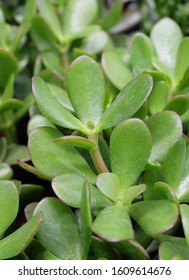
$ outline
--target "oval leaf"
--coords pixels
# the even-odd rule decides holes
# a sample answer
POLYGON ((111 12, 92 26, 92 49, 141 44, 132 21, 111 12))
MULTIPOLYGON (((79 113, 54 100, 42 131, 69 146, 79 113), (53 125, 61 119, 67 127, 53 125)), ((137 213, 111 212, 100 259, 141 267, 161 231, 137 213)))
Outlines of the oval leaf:
POLYGON ((113 130, 110 141, 110 152, 112 171, 114 173, 119 177, 121 183, 121 187, 128 187, 132 185, 136 180, 142 171, 148 160, 151 150, 151 139, 149 131, 145 124, 141 120, 135 119, 131 119, 122 123, 113 130))
POLYGON ((148 99, 148 102, 149 110, 152 115, 158 112, 163 110, 167 103, 169 91, 169 88, 166 82, 162 81, 160 82, 156 82, 148 99))
POLYGON ((189 51, 188 53, 189 45, 189 38, 184 38, 181 42, 179 46, 178 52, 177 54, 177 58, 175 70, 175 81, 177 85, 183 78, 185 72, 189 66, 189 51))
POLYGON ((181 204, 183 205, 180 205, 180 209, 181 219, 182 223, 185 236, 187 245, 189 246, 189 205, 185 204, 181 204))
POLYGON ((4 50, 5 49, 0 49, 0 59, 1 63, 0 72, 0 85, 1 87, 5 87, 8 81, 11 74, 13 74, 17 73, 18 69, 18 63, 15 57, 12 53, 9 52, 4 50))
POLYGON ((54 140, 54 142, 59 144, 63 146, 74 146, 86 149, 87 150, 91 151, 96 149, 96 145, 95 143, 91 141, 86 138, 78 136, 74 136, 70 135, 71 136, 66 136, 58 138, 59 139, 54 140))
POLYGON ((120 190, 121 190, 120 186, 120 182, 118 177, 115 174, 111 173, 102 173, 98 175, 96 184, 97 186, 100 190, 103 193, 109 198, 114 201, 117 201, 119 197, 120 190))

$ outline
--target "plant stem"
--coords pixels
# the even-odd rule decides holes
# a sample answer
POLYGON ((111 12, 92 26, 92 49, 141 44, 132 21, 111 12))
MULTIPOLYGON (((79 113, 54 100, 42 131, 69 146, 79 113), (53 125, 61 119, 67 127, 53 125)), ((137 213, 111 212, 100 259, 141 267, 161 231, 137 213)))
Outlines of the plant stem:
POLYGON ((96 149, 92 151, 90 151, 90 154, 94 164, 99 174, 102 173, 104 173, 109 172, 109 171, 103 159, 99 148, 98 141, 98 135, 90 134, 89 136, 88 134, 88 139, 92 141, 96 144, 96 149))

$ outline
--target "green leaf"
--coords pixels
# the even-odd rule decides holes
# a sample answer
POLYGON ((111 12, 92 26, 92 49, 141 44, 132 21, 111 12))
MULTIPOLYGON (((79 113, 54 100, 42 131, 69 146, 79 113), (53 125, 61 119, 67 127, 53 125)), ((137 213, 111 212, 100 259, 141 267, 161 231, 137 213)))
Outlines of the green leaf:
POLYGON ((3 102, 10 99, 11 98, 13 98, 14 92, 14 82, 15 78, 13 74, 11 75, 10 76, 7 82, 6 86, 2 95, 1 96, 1 102, 3 102))
POLYGON ((186 240, 187 245, 189 246, 189 205, 185 204, 181 204, 180 207, 181 220, 182 222, 184 233, 186 240))
POLYGON ((0 241, 0 259, 6 259, 11 258, 19 254, 24 251, 24 250, 31 240, 37 231, 42 221, 42 217, 41 213, 39 213, 36 215, 25 224, 17 230, 5 238, 0 241))
POLYGON ((95 125, 99 120, 103 112, 105 99, 105 87, 103 74, 100 68, 96 62, 91 58, 87 56, 81 56, 72 63, 67 74, 66 83, 66 88, 70 99, 74 109, 77 116, 81 121, 87 125, 90 121, 95 125))
POLYGON ((6 137, 1 137, 0 140, 0 162, 2 162, 5 156, 7 148, 7 142, 6 137))
POLYGON ((28 136, 34 129, 41 127, 50 127, 56 129, 56 125, 55 127, 48 119, 41 115, 34 115, 29 121, 27 127, 27 132, 28 136))
POLYGON ((13 171, 9 165, 5 163, 0 163, 0 180, 7 180, 11 179, 13 175, 13 171))
POLYGON ((124 204, 126 205, 130 205, 135 198, 139 195, 145 191, 146 187, 146 185, 145 184, 141 184, 139 185, 133 186, 129 188, 125 189, 122 190, 122 196, 121 194, 122 199, 121 199, 124 204))
POLYGON ((60 21, 57 14, 56 13, 55 8, 51 2, 50 0, 47 0, 43 1, 37 1, 38 6, 40 14, 41 14, 51 27, 54 33, 59 40, 60 41, 63 39, 62 30, 61 26, 60 21))
POLYGON ((155 183, 159 181, 164 181, 163 173, 162 169, 163 169, 161 165, 157 166, 155 166, 147 164, 147 169, 144 174, 143 177, 142 183, 146 184, 147 187, 144 193, 143 194, 144 199, 146 200, 150 200, 157 199, 157 195, 154 192, 154 187, 153 189, 154 183, 155 183))
POLYGON ((9 181, 3 180, 1 181, 0 182, 0 214, 0 235, 6 231, 6 230, 12 223, 16 217, 18 212, 19 200, 17 189, 14 183, 9 181))
POLYGON ((186 123, 187 122, 189 121, 189 96, 184 95, 180 95, 172 98, 167 105, 166 104, 165 110, 168 110, 176 112, 180 117, 182 122, 186 123))
POLYGON ((37 129, 33 130, 29 137, 29 141, 28 145, 31 158, 34 165, 38 170, 48 178, 52 178, 62 172, 66 172, 70 171, 75 172, 81 175, 90 179, 94 180, 95 175, 94 174, 86 162, 76 149, 72 147, 62 147, 53 142, 56 139, 62 136, 62 135, 59 131, 49 127, 42 127, 37 129))
POLYGON ((130 54, 131 58, 131 62, 135 69, 140 73, 144 71, 144 70, 151 69, 153 68, 152 63, 152 57, 156 55, 155 52, 152 42, 148 36, 142 33, 138 33, 133 36, 133 38, 131 44, 130 54))
POLYGON ((9 79, 12 74, 16 74, 18 71, 18 63, 15 56, 11 53, 3 49, 0 49, 0 59, 1 63, 0 72, 0 87, 5 87, 9 79))
POLYGON ((111 8, 109 8, 107 12, 103 18, 101 24, 101 25, 104 30, 108 30, 112 27, 117 24, 121 16, 122 10, 122 1, 120 0, 116 0, 112 2, 111 8))
POLYGON ((102 66, 105 73, 114 86, 120 90, 130 81, 131 81, 133 77, 132 73, 128 67, 119 57, 115 52, 111 51, 107 51, 103 53, 102 58, 102 66))
POLYGON ((119 258, 115 251, 108 243, 101 239, 95 236, 93 236, 92 239, 92 243, 91 245, 93 253, 94 253, 95 259, 106 259, 111 260, 113 259, 117 260, 119 258))
POLYGON ((7 164, 13 165, 17 164, 17 160, 19 160, 28 161, 30 158, 28 151, 28 150, 27 146, 23 145, 18 145, 15 144, 8 146, 6 155, 4 159, 4 162, 9 163, 7 164))
POLYGON ((21 188, 20 197, 20 207, 24 207, 28 204, 33 202, 38 201, 44 196, 45 190, 44 192, 44 187, 40 185, 30 184, 22 184, 21 188))
POLYGON ((172 201, 176 203, 178 203, 177 198, 174 192, 171 187, 163 182, 156 182, 154 185, 154 191, 158 198, 159 199, 163 200, 163 199, 172 201))
POLYGON ((164 66, 168 68, 171 74, 172 75, 173 75, 175 66, 176 64, 176 59, 179 46, 183 37, 182 32, 180 28, 177 24, 176 22, 169 18, 165 17, 156 23, 152 30, 151 34, 151 38, 160 61, 164 66))
POLYGON ((177 197, 180 202, 188 202, 189 200, 189 175, 188 171, 189 161, 189 146, 187 146, 186 151, 185 159, 182 172, 182 177, 181 182, 177 191, 177 197))
POLYGON ((3 112, 13 110, 17 110, 23 107, 23 102, 21 100, 15 99, 11 99, 7 100, 1 103, 0 106, 0 112, 3 112))
POLYGON ((47 177, 40 173, 35 167, 28 164, 19 160, 18 159, 17 163, 19 166, 28 172, 37 176, 44 179, 49 180, 49 179, 48 175, 47 177))
POLYGON ((48 51, 45 52, 41 54, 41 58, 46 68, 51 70, 57 75, 61 78, 62 78, 64 73, 63 66, 62 66, 60 57, 57 53, 48 51))
POLYGON ((92 230, 93 228, 93 232, 102 238, 108 241, 115 242, 117 242, 126 239, 132 239, 134 238, 134 234, 130 218, 126 209, 123 205, 119 204, 115 205, 109 206, 102 211, 100 213, 96 218, 93 223, 92 230))
POLYGON ((188 51, 189 47, 189 38, 183 38, 179 46, 178 52, 177 54, 177 58, 175 70, 175 74, 174 78, 176 83, 177 84, 183 79, 185 72, 189 66, 189 55, 188 51))
POLYGON ((155 84, 150 95, 148 99, 148 102, 149 110, 152 115, 158 112, 163 110, 166 105, 168 100, 169 88, 166 82, 162 81, 156 83, 155 84))
POLYGON ((183 167, 185 159, 186 149, 186 141, 182 138, 180 138, 171 146, 165 158, 163 165, 163 173, 165 181, 168 185, 170 185, 174 192, 177 194, 178 189, 181 182, 182 176, 183 167))
POLYGON ((82 31, 95 20, 96 17, 98 12, 98 8, 97 1, 95 0, 69 0, 66 7, 65 6, 65 11, 63 20, 63 24, 64 32, 67 37, 71 37, 73 34, 78 33, 82 31))
POLYGON ((64 136, 59 138, 53 141, 56 143, 63 146, 73 146, 83 148, 87 150, 91 151, 96 149, 96 145, 95 143, 91 141, 86 138, 78 136, 72 135, 68 135, 70 136, 64 136))
POLYGON ((131 216, 139 225, 146 233, 148 235, 153 237, 161 233, 166 231, 174 226, 178 218, 178 209, 177 205, 173 202, 168 200, 151 200, 147 201, 141 201, 131 205, 129 209, 129 212, 131 216))
POLYGON ((106 128, 112 127, 116 125, 120 122, 131 117, 134 113, 138 112, 137 111, 145 101, 150 93, 153 85, 151 77, 149 75, 143 74, 145 75, 140 75, 136 78, 131 81, 125 86, 112 103, 104 113, 100 120, 100 121, 97 128, 96 127, 96 132, 98 132, 106 128))
POLYGON ((81 224, 81 259, 87 259, 92 239, 92 220, 90 202, 90 190, 88 182, 85 182, 85 185, 83 186, 82 195, 80 212, 81 224))
POLYGON ((38 204, 36 208, 34 213, 42 212, 43 216, 43 221, 40 228, 37 233, 37 237, 40 242, 44 248, 50 251, 51 253, 60 258, 66 260, 80 259, 81 255, 80 248, 81 245, 79 232, 76 221, 75 217, 73 213, 69 207, 59 200, 55 198, 45 198, 38 204))
POLYGON ((186 70, 182 79, 179 83, 174 90, 174 93, 185 93, 185 90, 188 95, 189 89, 188 91, 189 85, 189 81, 188 83, 189 75, 189 66, 186 70))
POLYGON ((176 240, 171 241, 168 240, 161 243, 159 249, 159 259, 162 260, 188 260, 189 258, 189 249, 186 242, 184 238, 180 238, 179 242, 176 242, 176 240))
POLYGON ((33 80, 33 93, 38 106, 43 115, 46 117, 52 122, 60 126, 61 126, 72 129, 78 129, 85 133, 87 129, 86 128, 81 122, 62 106, 54 96, 52 95, 50 90, 44 81, 39 77, 34 77, 33 80))
MULTIPOLYGON (((73 173, 69 172, 71 173, 66 173, 60 174, 53 179, 52 182, 52 187, 55 193, 59 199, 70 206, 77 208, 80 208, 82 196, 82 190, 84 185, 86 181, 86 178, 77 173, 73 173)), ((89 184, 90 193, 91 201, 91 206, 92 210, 101 210, 105 207, 111 204, 110 200, 104 195, 95 187, 90 183, 89 184)))
POLYGON ((121 189, 119 178, 114 174, 112 173, 102 173, 98 175, 96 184, 97 186, 100 190, 103 193, 110 199, 114 201, 116 201, 118 200, 121 189))
POLYGON ((180 119, 178 115, 175 113, 171 111, 162 111, 164 112, 159 112, 147 119, 146 123, 150 131, 152 138, 152 151, 148 162, 152 162, 156 163, 157 162, 162 163, 171 145, 178 139, 182 136, 182 124, 180 119))
POLYGON ((132 185, 136 180, 140 174, 143 170, 148 160, 151 150, 151 139, 149 131, 145 124, 141 120, 137 119, 129 119, 118 126, 113 130, 110 141, 110 152, 112 171, 114 173, 119 177, 122 188, 128 187, 132 185))

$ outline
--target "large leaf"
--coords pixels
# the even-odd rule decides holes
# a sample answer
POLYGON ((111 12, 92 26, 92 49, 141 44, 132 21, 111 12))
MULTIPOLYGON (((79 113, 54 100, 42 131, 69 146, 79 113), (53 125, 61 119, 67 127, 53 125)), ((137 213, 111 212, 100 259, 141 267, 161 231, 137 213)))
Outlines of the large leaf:
POLYGON ((73 259, 80 259, 80 236, 75 217, 73 213, 69 207, 59 200, 55 198, 45 198, 38 204, 36 208, 34 213, 42 212, 43 216, 43 221, 41 226, 37 233, 37 237, 41 243, 43 247, 50 251, 56 256, 62 259, 68 260, 73 259))
POLYGON ((105 99, 105 87, 103 74, 100 68, 96 62, 92 58, 85 56, 81 56, 73 62, 67 74, 66 82, 66 86, 68 94, 74 109, 77 116, 81 121, 87 125, 87 123, 91 122, 95 125, 97 123, 103 112, 105 99))
POLYGON ((121 183, 121 187, 128 187, 132 185, 136 180, 142 171, 147 162, 150 155, 151 149, 151 139, 149 131, 145 124, 141 120, 137 119, 131 119, 122 123, 113 130, 110 141, 110 153, 112 169, 112 172, 116 174, 119 178, 121 183))
POLYGON ((5 238, 0 241, 0 259, 6 259, 11 258, 19 254, 24 251, 24 250, 31 240, 37 231, 42 221, 42 217, 41 213, 38 213, 31 219, 25 224, 17 230, 5 238))
POLYGON ((120 90, 131 80, 132 80, 133 76, 132 73, 129 68, 119 57, 116 53, 111 51, 106 51, 108 52, 104 52, 102 56, 102 67, 110 81, 112 82, 114 86, 120 90))
POLYGON ((171 111, 162 111, 164 112, 159 112, 147 119, 146 123, 150 131, 152 138, 152 151, 149 160, 151 162, 157 162, 162 163, 163 160, 170 147, 176 140, 182 136, 182 123, 178 115, 175 113, 171 111))
MULTIPOLYGON (((76 208, 80 208, 82 196, 82 190, 84 185, 86 181, 86 178, 85 178, 79 174, 69 172, 71 173, 66 173, 60 174, 53 179, 52 183, 52 187, 57 197, 65 203, 71 206, 76 208)), ((90 195, 91 199, 90 200, 92 210, 101 210, 105 207, 111 204, 110 200, 104 195, 95 187, 90 183, 89 182, 90 195)))
POLYGON ((132 204, 129 209, 129 212, 131 216, 140 226, 146 233, 148 235, 153 237, 161 233, 166 231, 174 226, 178 218, 179 212, 178 214, 178 209, 177 205, 173 202, 168 200, 151 200, 147 201, 142 201, 132 204))
POLYGON ((175 81, 177 85, 180 81, 181 81, 183 77, 185 72, 189 66, 189 55, 188 51, 189 47, 189 38, 184 38, 181 42, 178 51, 176 64, 175 71, 175 81))
POLYGON ((50 90, 42 78, 38 77, 34 77, 33 80, 33 93, 38 106, 43 115, 49 119, 52 122, 60 126, 66 127, 72 129, 78 129, 84 132, 86 131, 86 129, 84 125, 67 110, 64 108, 52 94, 50 90))
POLYGON ((152 42, 148 36, 142 33, 136 33, 138 34, 134 35, 132 40, 130 53, 131 57, 131 62, 132 64, 138 72, 141 72, 145 70, 152 69, 152 57, 155 56, 155 51, 152 42))
POLYGON ((130 218, 126 209, 123 205, 119 204, 115 205, 109 206, 102 211, 100 213, 96 218, 93 223, 92 230, 93 228, 94 233, 101 237, 102 238, 109 241, 114 242, 120 241, 126 239, 132 239, 134 238, 134 234, 130 218))
POLYGON ((17 73, 18 69, 18 63, 15 57, 12 53, 9 52, 4 50, 5 49, 0 49, 0 60, 1 64, 0 71, 0 86, 4 88, 7 83, 10 76, 10 75, 15 74, 17 73))
POLYGON ((16 217, 18 212, 19 200, 17 189, 14 183, 9 181, 3 180, 1 181, 0 182, 0 235, 6 231, 6 230, 12 223, 16 217))
POLYGON ((153 28, 151 34, 151 38, 153 43, 159 59, 162 64, 169 69, 169 70, 172 76, 173 75, 176 62, 177 52, 181 41, 183 37, 182 32, 180 28, 177 24, 176 22, 171 19, 166 17, 162 19, 158 22, 156 24, 153 28))
POLYGON ((67 2, 67 6, 66 6, 63 20, 63 24, 64 32, 67 37, 70 37, 76 33, 78 33, 84 30, 87 26, 93 22, 96 17, 98 12, 98 8, 97 1, 95 0, 70 0, 68 1, 67 2))
POLYGON ((98 132, 106 128, 112 127, 119 123, 120 122, 132 116, 141 106, 147 98, 151 91, 153 83, 152 84, 152 79, 149 75, 143 74, 144 75, 140 75, 131 81, 125 86, 112 103, 104 113, 96 129, 97 133, 98 132))
POLYGON ((186 143, 184 139, 182 138, 181 138, 175 142, 171 147, 168 152, 165 158, 165 160, 163 166, 163 172, 165 180, 166 183, 171 186, 175 193, 177 193, 182 177, 183 165, 184 165, 186 149, 186 143))
POLYGON ((74 147, 62 147, 52 141, 62 136, 62 135, 58 130, 48 127, 42 127, 37 129, 33 130, 29 137, 29 141, 28 145, 32 161, 35 167, 43 174, 47 177, 52 178, 59 174, 59 173, 69 171, 73 171, 89 178, 94 180, 94 174, 86 162, 74 147))

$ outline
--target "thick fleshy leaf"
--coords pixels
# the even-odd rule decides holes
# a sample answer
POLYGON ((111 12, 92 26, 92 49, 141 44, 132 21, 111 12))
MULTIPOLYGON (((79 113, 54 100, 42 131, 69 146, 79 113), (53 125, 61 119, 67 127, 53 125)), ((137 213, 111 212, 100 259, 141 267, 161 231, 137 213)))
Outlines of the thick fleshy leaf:
POLYGON ((131 60, 131 62, 134 67, 139 73, 145 70, 154 68, 153 67, 152 64, 152 57, 156 55, 155 52, 152 42, 148 36, 142 33, 136 33, 138 34, 134 35, 132 40, 130 52, 131 60))
POLYGON ((166 82, 162 81, 155 83, 155 84, 150 95, 148 99, 148 104, 150 113, 153 114, 157 113, 158 112, 163 110, 167 103, 169 91, 169 88, 166 82))
POLYGON ((151 38, 158 56, 161 63, 167 67, 170 71, 172 75, 173 73, 176 62, 177 52, 180 44, 183 37, 182 32, 180 28, 177 24, 176 22, 171 19, 166 17, 157 22, 153 28, 151 34, 151 38))
POLYGON ((39 201, 43 196, 45 192, 44 191, 44 187, 40 185, 30 184, 24 184, 21 186, 20 199, 20 207, 23 207, 30 203, 37 201, 39 201))
POLYGON ((183 95, 180 95, 173 97, 168 103, 165 108, 165 110, 168 110, 176 112, 180 117, 182 121, 183 122, 185 123, 189 121, 189 96, 183 95))
POLYGON ((13 171, 12 169, 8 164, 4 163, 0 163, 0 180, 7 180, 11 179, 13 175, 13 171))
POLYGON ((86 138, 78 136, 74 136, 70 135, 68 136, 64 136, 54 140, 54 142, 60 145, 65 146, 73 146, 83 148, 87 150, 91 151, 96 149, 96 145, 95 143, 91 141, 86 138))
POLYGON ((7 82, 6 86, 2 95, 1 96, 1 101, 3 102, 12 98, 13 98, 14 92, 14 84, 15 78, 13 73, 12 76, 11 74, 7 82))
POLYGON ((41 213, 38 213, 31 219, 25 224, 17 230, 11 234, 0 241, 0 259, 6 259, 11 258, 19 254, 24 251, 24 250, 38 230, 42 221, 42 217, 41 213))
POLYGON ((188 260, 189 258, 189 249, 186 242, 184 238, 179 238, 178 242, 176 239, 170 240, 165 241, 160 244, 159 251, 159 259, 162 260, 188 260))
POLYGON ((0 182, 0 210, 1 208, 0 217, 0 235, 6 231, 6 230, 12 223, 16 217, 18 212, 19 201, 18 192, 16 187, 14 183, 9 181, 3 180, 1 181, 0 182))
POLYGON ((38 229, 37 237, 40 242, 44 248, 48 250, 53 254, 58 257, 65 260, 80 259, 80 236, 75 217, 73 213, 69 207, 59 200, 55 198, 45 198, 38 204, 36 208, 34 213, 42 212, 43 216, 43 221, 39 230, 38 229))
POLYGON ((129 209, 129 212, 131 216, 140 226, 146 233, 148 235, 153 237, 161 233, 166 231, 174 226, 178 218, 179 212, 178 214, 178 209, 177 205, 173 202, 168 200, 151 200, 147 201, 141 201, 131 205, 129 209))
POLYGON ((150 93, 152 89, 153 84, 152 79, 149 75, 143 74, 137 77, 131 81, 125 86, 112 103, 104 113, 96 129, 97 133, 98 132, 106 128, 112 127, 116 125, 120 122, 131 117, 134 113, 138 112, 137 111, 145 101, 150 93))
POLYGON ((15 99, 11 99, 7 100, 1 103, 0 106, 0 112, 8 111, 13 110, 17 110, 23 107, 23 102, 21 100, 15 99))
POLYGON ((183 165, 184 165, 186 150, 186 141, 182 138, 180 138, 171 146, 165 158, 163 165, 163 172, 165 180, 165 181, 174 191, 177 195, 177 193, 182 177, 183 165))
MULTIPOLYGON (((79 174, 75 173, 62 173, 64 174, 60 174, 53 179, 52 183, 52 187, 55 193, 60 200, 69 205, 76 208, 80 208, 82 196, 82 190, 84 185, 86 181, 86 178, 85 178, 79 174)), ((91 184, 89 183, 90 194, 91 200, 91 206, 92 210, 101 210, 105 207, 111 204, 110 200, 104 195, 95 187, 91 184)))
POLYGON ((112 172, 116 174, 119 178, 121 183, 121 187, 128 187, 132 185, 136 180, 142 171, 146 164, 148 160, 151 150, 151 139, 149 131, 145 124, 141 120, 137 119, 131 119, 122 123, 113 130, 110 141, 110 153, 112 169, 112 172))
POLYGON ((91 121, 94 125, 97 123, 103 112, 105 99, 105 86, 103 74, 101 70, 96 61, 91 58, 87 56, 81 56, 74 61, 71 65, 67 74, 66 81, 66 88, 70 99, 74 109, 77 116, 81 121, 87 125, 91 121))
POLYGON ((177 191, 177 197, 180 202, 188 202, 189 200, 189 175, 188 171, 189 161, 189 146, 187 146, 186 151, 185 159, 182 172, 182 177, 181 182, 177 191))
POLYGON ((85 182, 85 185, 83 186, 82 195, 80 212, 81 228, 81 259, 87 259, 92 239, 92 220, 90 202, 90 190, 88 182, 85 182))
POLYGON ((182 123, 178 115, 175 113, 171 111, 162 111, 164 112, 159 112, 147 119, 146 123, 150 131, 152 138, 152 151, 148 162, 152 162, 156 163, 157 162, 162 163, 171 145, 178 139, 182 136, 182 123))
POLYGON ((49 177, 42 174, 41 173, 41 172, 34 167, 35 166, 30 165, 25 162, 18 160, 17 163, 19 166, 28 172, 37 176, 44 179, 49 180, 51 179, 49 177))
MULTIPOLYGON (((49 69, 57 75, 60 79, 63 78, 64 70, 62 65, 61 62, 60 56, 55 52, 45 51, 47 52, 42 53, 40 58, 42 61, 44 65, 47 69, 49 69)), ((50 85, 52 85, 51 83, 50 85)), ((49 84, 48 85, 49 87, 49 84)))
POLYGON ((187 244, 189 247, 189 205, 185 204, 181 204, 180 207, 181 220, 182 222, 184 232, 187 244))
POLYGON ((86 162, 76 149, 72 147, 62 147, 53 142, 56 139, 62 136, 62 135, 59 131, 49 127, 42 127, 37 129, 33 130, 29 137, 29 141, 28 145, 31 158, 34 165, 39 171, 47 177, 52 178, 62 172, 73 171, 80 174, 85 177, 89 177, 89 180, 94 180, 95 176, 94 174, 86 162))
POLYGON ((189 82, 188 84, 189 74, 189 66, 186 70, 182 79, 179 83, 174 90, 174 93, 185 93, 186 91, 187 95, 189 91, 188 87, 189 89, 189 82))
POLYGON ((120 0, 115 0, 115 2, 114 0, 102 20, 101 25, 104 30, 108 30, 115 25, 119 20, 121 16, 122 10, 122 1, 120 0))
POLYGON ((38 106, 43 115, 48 118, 51 122, 64 127, 72 129, 78 129, 85 133, 87 129, 85 127, 81 122, 62 106, 54 96, 52 95, 50 90, 45 82, 39 77, 34 77, 33 80, 33 93, 38 106))
POLYGON ((100 213, 96 218, 93 223, 93 224, 92 228, 95 234, 108 241, 115 242, 120 241, 126 239, 132 239, 134 238, 134 234, 130 218, 126 209, 123 205, 119 204, 115 205, 109 206, 102 211, 100 213))
POLYGON ((159 199, 163 200, 163 199, 172 201, 176 203, 178 203, 177 198, 174 192, 171 187, 163 182, 156 182, 153 187, 154 191, 158 198, 159 199))
POLYGON ((114 201, 116 201, 118 200, 121 189, 120 184, 119 178, 114 174, 112 173, 102 173, 98 175, 96 184, 97 186, 100 190, 103 193, 110 199, 114 201))
POLYGON ((139 185, 133 186, 129 188, 125 189, 122 189, 121 199, 124 204, 127 205, 131 205, 132 201, 139 195, 145 191, 146 187, 146 185, 145 184, 141 184, 139 185))
POLYGON ((82 31, 95 20, 96 17, 98 12, 98 5, 96 0, 69 0, 66 7, 65 8, 63 23, 64 32, 67 37, 70 37, 76 33, 78 33, 82 31))
POLYGON ((17 73, 18 69, 18 63, 15 57, 12 53, 9 52, 4 50, 5 49, 0 49, 0 59, 1 63, 0 72, 0 85, 1 87, 5 87, 7 83, 10 76, 11 75, 17 73))
POLYGON ((62 30, 61 26, 60 21, 57 14, 56 13, 55 8, 51 2, 50 0, 40 1, 41 0, 37 1, 38 6, 40 13, 45 19, 51 27, 53 31, 57 38, 61 41, 63 36, 62 34, 62 30))
POLYGON ((163 169, 161 165, 159 166, 148 166, 148 167, 143 176, 142 184, 143 182, 147 187, 144 193, 143 194, 144 199, 146 200, 150 200, 157 199, 157 195, 154 192, 154 187, 153 189, 154 183, 155 183, 159 181, 164 181, 163 173, 163 169))
POLYGON ((115 259, 115 260, 119 259, 118 254, 116 254, 116 251, 111 247, 109 243, 103 240, 102 239, 95 236, 93 236, 92 239, 92 243, 91 245, 93 253, 94 253, 95 259, 106 259, 110 260, 115 259))
POLYGON ((41 127, 50 127, 56 129, 56 126, 51 123, 48 119, 41 115, 37 115, 39 114, 35 115, 29 120, 27 127, 27 131, 28 137, 30 133, 35 129, 41 127))
POLYGON ((178 52, 177 54, 177 58, 175 70, 175 74, 174 78, 177 85, 181 80, 182 80, 185 72, 189 66, 189 55, 188 51, 189 47, 189 38, 184 38, 181 42, 179 46, 178 52))
POLYGON ((27 146, 23 145, 18 145, 14 144, 9 146, 8 147, 7 152, 5 158, 4 157, 4 162, 9 163, 7 164, 13 165, 17 164, 17 160, 19 160, 28 161, 30 158, 28 151, 28 150, 27 146))
POLYGON ((130 81, 132 80, 133 76, 131 71, 127 65, 123 62, 115 52, 111 51, 106 51, 108 52, 104 52, 102 56, 102 66, 105 73, 114 86, 120 90, 130 81))

